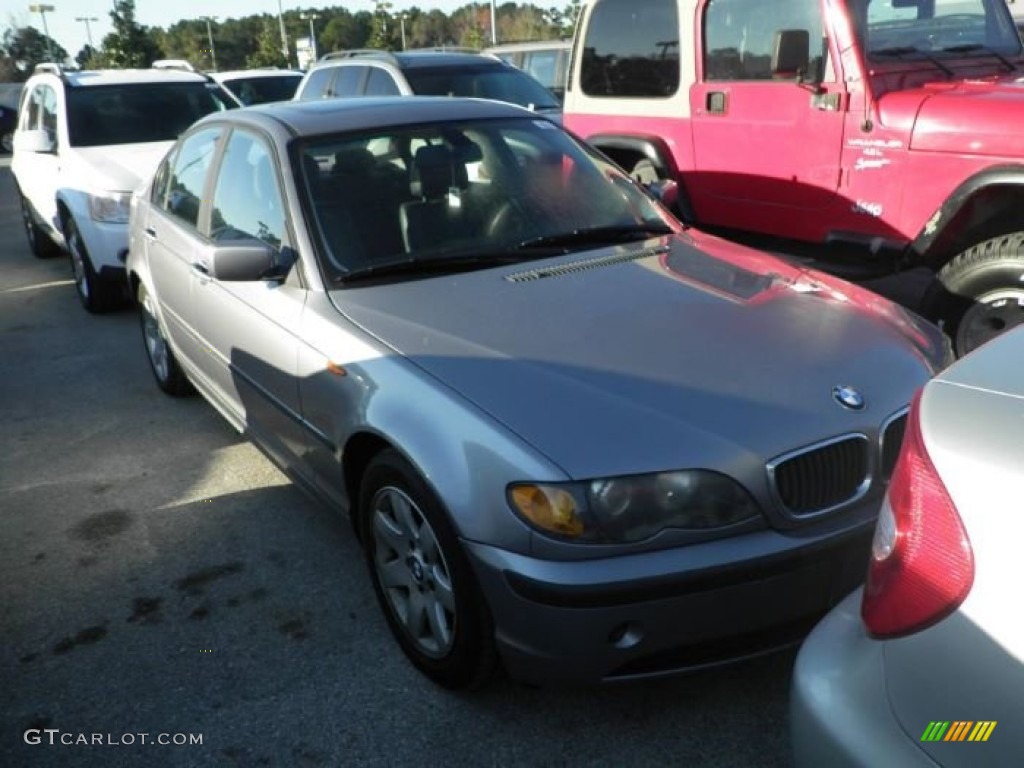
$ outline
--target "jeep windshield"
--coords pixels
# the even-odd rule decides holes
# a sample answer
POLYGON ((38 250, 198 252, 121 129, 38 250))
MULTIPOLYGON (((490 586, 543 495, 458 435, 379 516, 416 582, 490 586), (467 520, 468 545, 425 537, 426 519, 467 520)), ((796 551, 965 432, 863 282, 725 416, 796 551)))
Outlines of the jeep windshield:
POLYGON ((300 146, 298 168, 312 213, 312 228, 325 273, 334 282, 342 283, 383 276, 406 279, 511 264, 608 246, 623 246, 681 232, 683 227, 626 174, 544 118, 524 118, 457 121, 382 129, 367 133, 309 139, 300 146))
POLYGON ((940 69, 947 69, 936 61, 940 59, 990 56, 1001 59, 1019 56, 1021 52, 1021 40, 1004 0, 850 0, 851 13, 858 22, 858 28, 869 60, 876 63, 909 60, 926 60, 937 64, 940 69))
POLYGON ((541 111, 560 110, 560 104, 553 94, 531 76, 509 65, 493 63, 483 65, 452 67, 410 67, 403 71, 415 95, 469 97, 501 101, 541 111))
POLYGON ((71 146, 84 147, 167 141, 171 141, 198 119, 210 113, 235 107, 214 83, 198 82, 149 82, 145 83, 76 87, 67 89, 68 126, 71 146))

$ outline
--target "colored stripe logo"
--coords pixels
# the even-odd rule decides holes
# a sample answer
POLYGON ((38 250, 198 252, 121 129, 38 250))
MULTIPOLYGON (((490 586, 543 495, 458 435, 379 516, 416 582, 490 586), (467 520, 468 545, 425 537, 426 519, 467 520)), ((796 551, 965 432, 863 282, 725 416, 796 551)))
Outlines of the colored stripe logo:
POLYGON ((922 742, 952 741, 961 742, 966 741, 979 742, 988 741, 998 721, 931 721, 921 737, 922 742))

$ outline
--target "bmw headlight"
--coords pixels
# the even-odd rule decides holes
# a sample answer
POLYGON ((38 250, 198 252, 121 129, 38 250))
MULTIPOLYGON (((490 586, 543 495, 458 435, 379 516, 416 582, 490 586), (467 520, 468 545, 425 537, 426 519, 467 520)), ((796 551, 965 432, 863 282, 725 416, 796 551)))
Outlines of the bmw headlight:
POLYGON ((709 530, 727 527, 756 517, 761 513, 752 497, 741 485, 725 475, 705 470, 681 470, 671 472, 611 478, 564 484, 522 483, 509 486, 509 500, 514 510, 531 525, 546 534, 581 542, 608 543, 626 543, 644 540, 668 528, 691 530, 709 530))
POLYGON ((90 217, 96 221, 111 223, 128 223, 131 193, 112 191, 88 195, 90 217))

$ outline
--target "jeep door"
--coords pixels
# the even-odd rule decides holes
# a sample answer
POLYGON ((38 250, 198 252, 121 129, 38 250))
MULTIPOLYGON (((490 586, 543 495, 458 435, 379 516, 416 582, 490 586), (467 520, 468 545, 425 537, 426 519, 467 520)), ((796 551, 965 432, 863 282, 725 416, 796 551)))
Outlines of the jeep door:
POLYGON ((835 77, 823 29, 822 9, 819 0, 707 0, 698 37, 701 51, 697 79, 690 92, 695 172, 686 183, 700 221, 714 225, 738 227, 804 239, 819 239, 820 218, 812 213, 837 203, 846 93, 840 78, 835 77), (807 63, 797 71, 791 60, 787 70, 772 72, 773 54, 806 35, 807 63))

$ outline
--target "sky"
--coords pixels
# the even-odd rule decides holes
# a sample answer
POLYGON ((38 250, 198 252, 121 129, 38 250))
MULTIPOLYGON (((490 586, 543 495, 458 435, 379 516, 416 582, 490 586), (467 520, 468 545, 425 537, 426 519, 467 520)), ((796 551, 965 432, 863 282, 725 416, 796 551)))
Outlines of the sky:
MULTIPOLYGON (((236 18, 260 13, 277 14, 279 5, 278 0, 136 0, 136 17, 140 24, 166 28, 183 19, 195 19, 206 15, 217 16, 221 19, 236 18)), ((45 14, 46 26, 50 35, 74 57, 88 41, 85 22, 75 21, 79 17, 86 18, 95 17, 98 21, 88 23, 95 46, 112 30, 109 14, 112 7, 112 0, 46 0, 45 4, 54 6, 55 10, 45 14)), ((28 8, 36 0, 0 0, 0 30, 14 23, 18 26, 32 26, 42 31, 43 26, 38 13, 29 13, 28 8)), ((353 12, 374 9, 375 3, 370 0, 308 0, 298 3, 287 0, 280 0, 282 10, 303 10, 342 6, 353 12)), ((422 10, 440 9, 447 14, 468 4, 470 0, 423 0, 415 1, 391 0, 393 13, 416 5, 422 10)))

